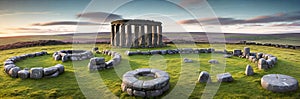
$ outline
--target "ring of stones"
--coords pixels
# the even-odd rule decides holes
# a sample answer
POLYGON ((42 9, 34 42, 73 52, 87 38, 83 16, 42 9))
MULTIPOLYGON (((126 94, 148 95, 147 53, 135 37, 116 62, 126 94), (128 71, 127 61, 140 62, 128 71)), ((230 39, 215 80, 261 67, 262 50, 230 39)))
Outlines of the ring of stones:
POLYGON ((166 91, 169 89, 169 82, 170 78, 168 74, 168 73, 165 72, 157 69, 141 68, 143 69, 139 69, 135 70, 126 72, 123 76, 121 88, 122 88, 122 91, 124 91, 131 95, 143 97, 153 97, 161 95, 166 91), (153 77, 155 79, 147 80, 139 80, 139 76, 153 77))
POLYGON ((63 62, 70 61, 68 60, 73 61, 77 61, 89 59, 93 57, 93 53, 91 51, 83 50, 61 50, 59 51, 58 51, 54 53, 53 54, 52 56, 56 61, 61 60, 63 62))
POLYGON ((17 62, 23 60, 27 58, 31 58, 32 57, 48 55, 48 53, 44 51, 40 52, 38 52, 29 54, 25 54, 20 56, 15 56, 8 59, 4 62, 4 70, 7 74, 13 78, 18 78, 25 79, 29 78, 36 79, 40 79, 44 77, 47 78, 57 77, 58 76, 64 72, 64 66, 60 64, 58 64, 54 66, 46 68, 39 67, 29 68, 25 68, 24 70, 20 70, 22 69, 14 64, 17 62))

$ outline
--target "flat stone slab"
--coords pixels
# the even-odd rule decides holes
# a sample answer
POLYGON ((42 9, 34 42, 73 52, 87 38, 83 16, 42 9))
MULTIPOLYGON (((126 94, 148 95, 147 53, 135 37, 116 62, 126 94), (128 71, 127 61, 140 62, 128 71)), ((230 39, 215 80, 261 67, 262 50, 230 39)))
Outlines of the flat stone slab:
POLYGON ((218 74, 217 77, 218 81, 221 82, 232 82, 234 80, 231 74, 229 73, 224 73, 222 74, 218 74))
POLYGON ((294 78, 290 76, 281 74, 267 74, 269 75, 264 75, 261 79, 261 84, 263 88, 274 92, 284 92, 295 91, 297 90, 299 85, 298 86, 298 81, 294 78))

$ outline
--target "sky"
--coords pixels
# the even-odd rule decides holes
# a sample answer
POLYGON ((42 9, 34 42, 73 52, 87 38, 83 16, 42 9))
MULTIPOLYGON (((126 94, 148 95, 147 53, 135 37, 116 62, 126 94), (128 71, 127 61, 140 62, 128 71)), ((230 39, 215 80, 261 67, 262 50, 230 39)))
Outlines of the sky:
POLYGON ((33 35, 47 35, 52 34, 75 33, 108 32, 110 31, 110 22, 114 20, 123 19, 143 19, 159 21, 163 23, 163 32, 209 32, 214 30, 208 29, 211 27, 218 27, 216 32, 233 33, 254 33, 259 34, 282 33, 300 33, 300 0, 0 0, 0 36, 33 35))

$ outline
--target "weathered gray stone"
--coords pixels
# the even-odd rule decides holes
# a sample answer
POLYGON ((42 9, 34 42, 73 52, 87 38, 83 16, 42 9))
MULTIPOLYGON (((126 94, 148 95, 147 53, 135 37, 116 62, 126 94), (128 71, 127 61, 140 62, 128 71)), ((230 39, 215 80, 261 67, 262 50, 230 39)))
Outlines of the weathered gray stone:
POLYGON ((234 80, 231 75, 230 73, 224 73, 222 74, 218 74, 217 76, 217 80, 220 82, 232 82, 234 80))
POLYGON ((56 67, 59 72, 59 74, 65 73, 64 72, 65 70, 63 65, 59 64, 56 65, 52 67, 56 67))
POLYGON ((5 61, 4 63, 4 67, 6 65, 14 64, 14 62, 10 60, 9 61, 5 61))
POLYGON ((268 68, 270 68, 274 67, 274 63, 271 59, 267 59, 269 60, 266 60, 266 62, 268 66, 268 68))
POLYGON ((147 91, 146 93, 147 97, 154 97, 158 96, 162 94, 161 90, 155 90, 151 91, 147 91))
POLYGON ((264 75, 261 79, 261 83, 262 87, 268 90, 275 92, 285 92, 296 91, 298 88, 299 87, 298 82, 296 79, 290 76, 279 74, 267 74, 269 75, 264 75))
POLYGON ((268 69, 268 65, 265 59, 264 58, 260 58, 262 59, 259 59, 258 63, 258 67, 261 71, 262 70, 268 69))
POLYGON ((141 97, 145 97, 146 95, 147 94, 143 91, 134 90, 133 93, 133 95, 141 97))
POLYGON ((49 68, 44 68, 43 72, 44 70, 44 76, 48 76, 54 74, 57 70, 58 72, 58 68, 56 67, 47 67, 49 68))
POLYGON ((198 82, 202 83, 211 82, 211 79, 209 73, 205 71, 202 71, 199 76, 198 78, 198 82))
POLYGON ((165 50, 161 50, 161 54, 163 55, 167 54, 167 51, 165 50))
POLYGON ((22 79, 26 79, 29 78, 29 71, 27 70, 22 70, 18 71, 18 77, 22 79))
POLYGON ((263 53, 257 53, 257 59, 263 58, 263 53))
POLYGON ((185 63, 192 63, 193 61, 193 60, 186 58, 184 58, 183 61, 185 63))
POLYGON ((213 59, 212 59, 208 61, 210 64, 219 64, 219 62, 217 60, 213 59))
POLYGON ((4 70, 8 75, 10 70, 11 69, 15 67, 17 66, 13 64, 8 64, 10 65, 6 65, 4 66, 4 70))
POLYGON ((66 55, 62 56, 62 62, 65 62, 69 60, 69 55, 66 55))
POLYGON ((131 88, 127 88, 126 90, 127 94, 132 96, 133 94, 133 90, 131 88))
POLYGON ((16 78, 18 77, 18 73, 20 70, 20 68, 18 67, 14 67, 10 69, 9 74, 11 77, 16 78))
POLYGON ((244 56, 249 56, 250 54, 250 48, 248 47, 244 47, 243 57, 244 56))
POLYGON ((225 56, 224 54, 224 58, 231 58, 233 56, 231 55, 226 54, 225 56))
POLYGON ((253 68, 249 65, 246 66, 245 75, 249 76, 254 75, 254 73, 253 68))
POLYGON ((58 77, 59 75, 59 71, 56 71, 56 72, 50 75, 46 76, 43 77, 48 78, 58 77))
POLYGON ((36 68, 31 68, 30 73, 30 78, 37 79, 39 79, 43 77, 44 76, 43 73, 43 68, 41 67, 34 67, 36 68))
POLYGON ((55 61, 61 60, 62 56, 61 58, 61 55, 55 55, 54 59, 57 60, 55 61))

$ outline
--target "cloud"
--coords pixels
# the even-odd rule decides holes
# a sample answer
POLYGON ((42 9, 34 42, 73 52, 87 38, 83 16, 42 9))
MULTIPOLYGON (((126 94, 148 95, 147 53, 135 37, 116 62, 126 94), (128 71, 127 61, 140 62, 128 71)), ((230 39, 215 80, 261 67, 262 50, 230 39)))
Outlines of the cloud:
POLYGON ((178 23, 183 24, 193 24, 198 23, 198 20, 201 24, 210 25, 214 25, 218 23, 219 20, 220 24, 225 25, 243 24, 260 23, 264 23, 281 22, 291 22, 300 20, 300 11, 296 12, 284 13, 279 13, 271 15, 263 16, 258 16, 253 18, 245 19, 226 18, 221 18, 223 17, 217 18, 206 18, 194 19, 184 20, 178 21, 178 23))
POLYGON ((18 28, 7 28, 7 30, 11 30, 16 33, 56 33, 69 32, 73 32, 76 31, 72 28, 66 27, 58 27, 44 28, 40 28, 24 27, 20 27, 18 28))
POLYGON ((43 15, 47 14, 47 15, 51 14, 55 14, 56 13, 48 12, 14 12, 5 10, 1 10, 3 11, 0 11, 0 16, 5 16, 18 15, 43 15))
POLYGON ((84 13, 78 14, 76 16, 79 18, 84 18, 88 19, 92 21, 99 22, 109 22, 120 19, 123 19, 121 15, 109 13, 103 12, 88 12, 84 13))
POLYGON ((289 23, 279 24, 275 24, 271 26, 300 26, 300 23, 295 22, 293 23, 289 23))
POLYGON ((22 31, 25 30, 25 31, 32 30, 41 30, 37 28, 29 28, 25 27, 21 27, 19 28, 7 28, 7 30, 18 30, 16 31, 20 30, 22 31))
POLYGON ((185 6, 190 6, 198 4, 200 4, 205 1, 207 0, 181 0, 180 5, 185 6))
POLYGON ((70 21, 55 21, 53 22, 38 23, 34 23, 30 25, 35 26, 46 26, 61 25, 109 25, 107 24, 102 24, 90 22, 84 22, 70 21))

